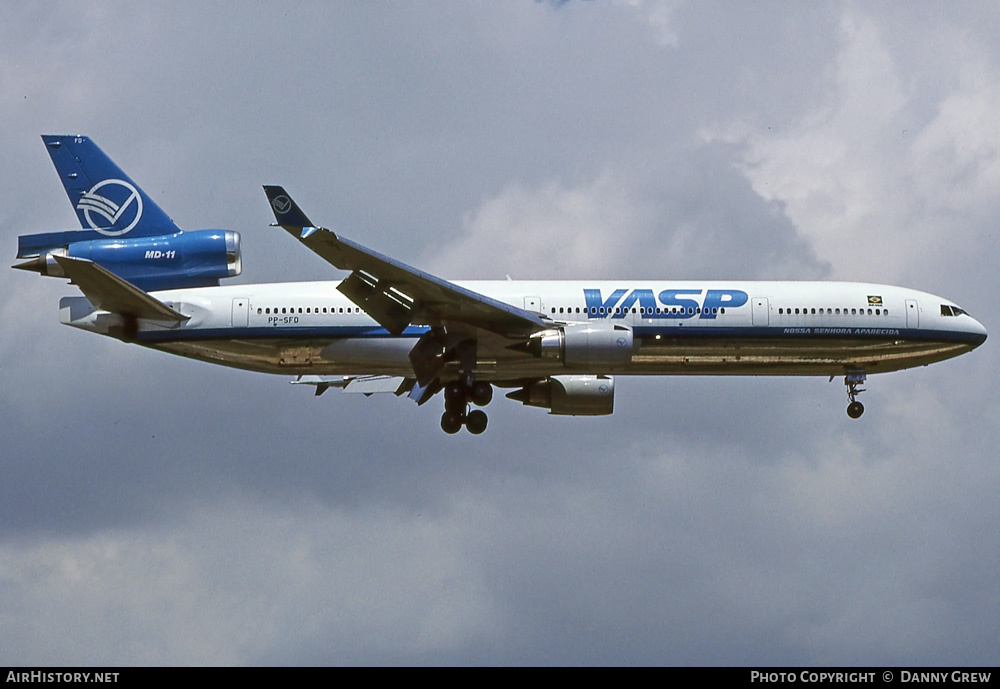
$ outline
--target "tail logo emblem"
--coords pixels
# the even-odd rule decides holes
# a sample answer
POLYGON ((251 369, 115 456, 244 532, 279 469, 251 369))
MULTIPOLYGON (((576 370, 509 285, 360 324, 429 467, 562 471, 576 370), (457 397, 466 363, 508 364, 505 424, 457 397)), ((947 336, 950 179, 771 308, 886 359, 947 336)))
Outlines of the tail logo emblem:
POLYGON ((274 198, 271 203, 273 209, 278 213, 283 214, 289 211, 291 207, 291 201, 286 195, 281 195, 274 198))
POLYGON ((136 226, 141 218, 143 209, 141 196, 132 184, 119 179, 107 179, 96 184, 82 195, 76 207, 83 215, 91 228, 104 235, 112 237, 126 234, 136 226), (93 216, 96 213, 107 221, 98 223, 93 216), (97 193, 99 189, 105 189, 101 194, 97 193))

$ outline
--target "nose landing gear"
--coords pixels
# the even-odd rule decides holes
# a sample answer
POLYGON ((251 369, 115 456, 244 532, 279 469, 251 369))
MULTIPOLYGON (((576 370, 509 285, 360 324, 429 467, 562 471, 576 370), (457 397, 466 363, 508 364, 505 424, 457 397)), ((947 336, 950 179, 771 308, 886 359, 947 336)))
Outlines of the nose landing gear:
POLYGON ((857 395, 866 390, 858 386, 865 382, 867 375, 863 372, 848 372, 845 378, 845 384, 848 388, 848 395, 850 402, 847 408, 847 413, 850 418, 857 419, 861 417, 864 412, 864 407, 862 403, 856 400, 857 395))

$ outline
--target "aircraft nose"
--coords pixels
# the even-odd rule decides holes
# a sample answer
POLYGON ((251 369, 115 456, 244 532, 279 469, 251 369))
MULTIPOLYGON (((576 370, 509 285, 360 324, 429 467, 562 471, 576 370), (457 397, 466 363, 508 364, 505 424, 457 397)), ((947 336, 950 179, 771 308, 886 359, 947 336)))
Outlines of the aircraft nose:
POLYGON ((988 335, 985 327, 977 320, 970 317, 971 322, 969 330, 973 344, 977 347, 985 342, 988 335))

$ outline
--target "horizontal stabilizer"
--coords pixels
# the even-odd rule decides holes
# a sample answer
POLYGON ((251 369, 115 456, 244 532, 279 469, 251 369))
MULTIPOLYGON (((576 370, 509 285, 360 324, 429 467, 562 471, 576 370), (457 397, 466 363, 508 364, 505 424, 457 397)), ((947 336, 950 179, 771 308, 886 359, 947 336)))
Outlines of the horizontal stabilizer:
POLYGON ((89 260, 57 255, 53 257, 65 273, 80 289, 91 303, 97 308, 122 315, 143 319, 180 322, 189 318, 163 303, 137 287, 89 260))

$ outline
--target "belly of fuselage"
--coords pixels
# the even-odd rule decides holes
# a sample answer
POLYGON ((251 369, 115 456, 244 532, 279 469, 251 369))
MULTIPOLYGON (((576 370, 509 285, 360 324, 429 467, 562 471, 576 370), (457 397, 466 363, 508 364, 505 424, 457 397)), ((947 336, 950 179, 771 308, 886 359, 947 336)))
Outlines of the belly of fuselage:
MULTIPOLYGON (((505 380, 567 374, 668 375, 839 375, 851 369, 874 374, 925 365, 956 356, 974 348, 968 343, 947 340, 882 338, 715 337, 655 338, 641 338, 626 368, 594 370, 567 367, 555 359, 540 359, 502 347, 480 347, 476 376, 484 380, 505 380)), ((186 357, 252 371, 290 375, 364 375, 369 374, 412 375, 408 354, 417 340, 411 337, 347 338, 329 340, 251 338, 243 339, 184 339, 147 343, 149 347, 186 357)), ((458 373, 456 362, 449 363, 443 375, 448 378, 458 373)))

